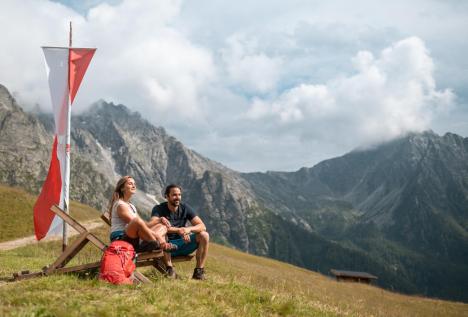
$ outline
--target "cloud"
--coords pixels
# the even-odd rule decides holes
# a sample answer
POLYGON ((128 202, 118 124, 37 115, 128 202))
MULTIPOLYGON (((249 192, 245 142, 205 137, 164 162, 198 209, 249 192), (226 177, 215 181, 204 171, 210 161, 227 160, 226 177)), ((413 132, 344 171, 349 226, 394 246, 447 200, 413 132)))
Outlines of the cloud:
POLYGON ((248 40, 237 34, 227 40, 227 47, 223 49, 221 53, 225 68, 229 78, 228 82, 232 85, 244 90, 248 93, 257 94, 263 94, 275 89, 280 78, 280 70, 283 63, 281 57, 271 57, 260 51, 255 42, 248 40))
POLYGON ((89 46, 98 48, 81 88, 75 101, 75 111, 88 107, 91 103, 101 98, 128 105, 142 112, 150 112, 150 117, 164 119, 175 111, 178 116, 192 118, 200 113, 199 105, 200 91, 214 79, 215 71, 210 51, 194 44, 170 24, 179 15, 180 1, 125 1, 115 6, 104 3, 90 9, 86 17, 80 15, 60 4, 44 1, 24 1, 29 10, 23 10, 20 5, 3 5, 2 10, 12 13, 10 20, 1 19, 0 25, 4 30, 10 25, 17 25, 16 19, 23 21, 14 31, 15 36, 7 40, 9 49, 0 54, 0 65, 3 72, 0 81, 19 93, 19 99, 27 105, 39 103, 46 109, 49 103, 46 85, 44 68, 39 47, 43 45, 67 45, 68 21, 73 21, 74 39, 75 46, 89 46), (30 75, 27 79, 24 75, 10 76, 15 73, 30 75), (30 30, 36 33, 31 40, 30 30), (37 51, 31 52, 31 47, 36 47, 37 51), (64 41, 57 41, 61 37, 64 41), (29 87, 36 87, 32 91, 29 87))
POLYGON ((0 82, 19 97, 23 104, 32 105, 36 103, 46 104, 50 102, 43 56, 40 46, 51 45, 49 46, 68 45, 68 22, 70 17, 76 21, 83 20, 80 16, 61 4, 44 1, 33 1, 1 1, 0 6, 0 27, 2 31, 2 48, 0 52, 0 82), (58 24, 63 28, 57 28, 58 24))
POLYGON ((463 54, 468 48, 468 42, 459 39, 468 36, 468 6, 455 2, 416 0, 411 2, 398 0, 382 5, 369 0, 359 0, 358 4, 338 1, 291 0, 286 7, 284 1, 268 0, 231 2, 172 0, 149 1, 115 0, 87 0, 78 4, 68 0, 8 0, 0 2, 0 28, 4 30, 0 55, 0 82, 12 90, 23 106, 30 107, 39 102, 44 110, 51 109, 41 45, 62 46, 68 44, 68 22, 73 20, 73 41, 75 46, 98 48, 75 100, 73 113, 81 112, 98 99, 121 103, 140 113, 154 124, 162 126, 189 147, 232 168, 243 171, 274 170, 294 170, 346 152, 358 146, 382 141, 404 133, 437 127, 439 133, 450 131, 467 135, 468 78, 464 72, 468 60, 463 54))
POLYGON ((416 37, 410 37, 397 42, 385 49, 376 58, 370 51, 361 51, 351 60, 356 70, 352 75, 335 78, 322 85, 302 84, 286 91, 276 98, 269 100, 255 98, 246 114, 246 118, 253 121, 274 120, 283 132, 291 129, 315 139, 325 138, 323 142, 342 137, 349 142, 356 138, 365 143, 381 142, 404 134, 411 131, 422 131, 429 128, 434 117, 440 112, 447 112, 454 104, 454 93, 448 89, 438 90, 433 76, 434 68, 433 62, 422 40, 416 37))
POLYGON ((174 115, 183 118, 193 118, 200 115, 200 93, 215 77, 215 69, 210 51, 202 47, 196 46, 179 31, 170 25, 179 14, 180 1, 125 1, 117 6, 103 4, 90 10, 85 25, 88 41, 99 45, 95 68, 100 74, 109 74, 107 81, 96 75, 90 83, 94 86, 95 98, 111 99, 133 107, 151 118, 163 121, 174 115))

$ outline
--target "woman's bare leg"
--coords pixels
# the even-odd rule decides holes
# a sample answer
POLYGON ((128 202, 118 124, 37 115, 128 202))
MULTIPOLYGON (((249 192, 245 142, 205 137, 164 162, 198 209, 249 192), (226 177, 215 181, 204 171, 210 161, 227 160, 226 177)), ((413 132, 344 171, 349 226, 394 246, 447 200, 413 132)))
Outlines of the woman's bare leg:
POLYGON ((127 226, 125 231, 126 235, 130 237, 131 238, 139 238, 146 241, 152 241, 157 240, 158 242, 156 235, 146 224, 141 218, 137 217, 136 217, 130 221, 127 226))
POLYGON ((150 228, 150 229, 153 233, 155 236, 157 241, 162 245, 166 242, 167 227, 161 224, 157 224, 151 227, 150 228))

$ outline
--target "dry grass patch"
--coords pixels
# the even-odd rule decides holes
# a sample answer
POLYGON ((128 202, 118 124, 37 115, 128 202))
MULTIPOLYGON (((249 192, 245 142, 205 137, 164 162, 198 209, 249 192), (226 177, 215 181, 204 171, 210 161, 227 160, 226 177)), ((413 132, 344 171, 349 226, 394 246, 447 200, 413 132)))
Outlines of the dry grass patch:
MULTIPOLYGON (((0 215, 3 219, 0 223, 0 242, 21 238, 31 235, 34 235, 33 212, 33 207, 36 201, 37 196, 28 193, 22 189, 0 185, 0 215)), ((70 204, 70 212, 79 221, 94 219, 98 219, 100 214, 98 211, 86 205, 73 201, 70 204)))

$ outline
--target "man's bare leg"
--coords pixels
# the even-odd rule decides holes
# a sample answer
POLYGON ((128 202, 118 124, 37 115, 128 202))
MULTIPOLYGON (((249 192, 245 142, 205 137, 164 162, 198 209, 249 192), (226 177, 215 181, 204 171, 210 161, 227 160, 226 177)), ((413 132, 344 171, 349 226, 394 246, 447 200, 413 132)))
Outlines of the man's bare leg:
POLYGON ((174 266, 172 264, 171 257, 171 253, 167 252, 164 252, 164 256, 163 259, 166 266, 170 266, 170 267, 174 266))
POLYGON ((196 236, 196 240, 198 244, 198 247, 196 253, 196 268, 204 268, 206 259, 208 253, 209 245, 209 236, 208 232, 204 231, 199 233, 196 236))

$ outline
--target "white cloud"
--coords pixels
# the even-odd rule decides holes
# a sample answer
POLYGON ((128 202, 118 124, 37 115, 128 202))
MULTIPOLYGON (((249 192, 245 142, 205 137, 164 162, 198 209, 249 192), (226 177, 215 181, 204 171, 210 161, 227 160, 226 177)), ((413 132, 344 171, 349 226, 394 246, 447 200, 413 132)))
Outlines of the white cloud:
POLYGON ((215 73, 210 51, 193 44, 179 31, 169 26, 171 22, 179 14, 180 1, 124 1, 115 7, 104 3, 91 9, 85 18, 59 4, 45 1, 23 1, 23 4, 3 3, 1 10, 9 13, 10 20, 2 18, 0 24, 1 29, 6 29, 10 25, 18 25, 8 40, 10 50, 4 50, 0 55, 0 67, 3 71, 0 80, 12 90, 18 92, 20 100, 27 104, 40 103, 44 106, 49 104, 46 86, 44 67, 39 48, 42 45, 67 45, 68 21, 73 21, 74 39, 74 46, 96 46, 98 49, 86 75, 81 88, 77 96, 74 109, 79 110, 101 98, 126 104, 142 112, 150 112, 149 117, 162 118, 176 111, 178 116, 191 118, 200 113, 199 105, 200 91, 213 80, 215 73), (30 29, 35 33, 31 39, 30 29), (37 48, 37 51, 31 51, 31 47, 37 48), (20 20, 23 24, 18 24, 15 20, 20 20), (64 41, 58 41, 61 35, 64 41), (22 74, 30 75, 27 79, 22 74), (24 11, 23 6, 30 8, 24 11))
POLYGON ((222 56, 229 79, 232 85, 240 87, 250 93, 254 93, 263 94, 275 89, 280 76, 280 69, 282 65, 282 59, 278 57, 271 57, 260 51, 255 42, 249 41, 244 38, 241 35, 237 34, 227 40, 227 48, 222 50, 222 56))
POLYGON ((4 30, 0 55, 0 82, 16 94, 22 105, 33 105, 37 102, 49 109, 50 103, 41 45, 68 45, 68 22, 73 21, 74 46, 94 46, 98 48, 75 100, 75 114, 100 98, 126 105, 157 125, 161 125, 187 145, 206 156, 238 170, 251 171, 271 169, 290 170, 312 165, 323 159, 342 154, 360 145, 388 139, 406 132, 434 128, 440 133, 447 131, 468 135, 467 115, 468 79, 466 75, 468 42, 459 40, 468 37, 468 6, 457 1, 398 0, 383 4, 368 0, 354 2, 306 0, 291 0, 286 7, 283 0, 267 0, 230 2, 174 0, 147 1, 117 0, 89 0, 73 5, 80 13, 58 3, 45 0, 0 0, 0 29, 4 30), (460 105, 454 106, 455 94, 460 105))
POLYGON ((17 95, 22 102, 30 105, 50 103, 49 91, 47 85, 46 74, 41 46, 49 46, 68 45, 68 18, 72 18, 76 21, 83 19, 79 15, 74 13, 71 9, 59 4, 45 1, 7 1, 0 2, 0 30, 2 30, 2 43, 0 51, 0 82, 17 95), (56 26, 61 25, 61 29, 56 26))
POLYGON ((281 95, 278 99, 269 103, 257 98, 253 101, 251 109, 246 113, 246 117, 252 119, 260 119, 265 116, 277 116, 281 124, 296 123, 305 120, 309 117, 322 118, 326 119, 329 114, 335 112, 335 102, 327 87, 323 85, 310 85, 303 84, 290 90, 281 95))
POLYGON ((454 104, 454 95, 449 89, 437 90, 433 76, 433 62, 422 40, 414 36, 400 41, 383 50, 377 58, 369 51, 361 51, 352 60, 356 70, 356 74, 336 78, 323 85, 302 84, 285 92, 277 98, 270 100, 255 99, 246 115, 249 119, 259 121, 266 119, 275 120, 284 132, 290 130, 303 131, 309 136, 319 139, 323 136, 323 129, 329 133, 324 142, 331 138, 343 138, 349 142, 356 138, 365 143, 381 142, 411 131, 421 131, 430 128, 432 120, 438 112, 445 111, 454 104))
POLYGON ((193 118, 200 115, 200 91, 214 79, 215 71, 210 51, 192 44, 182 33, 170 25, 180 11, 180 1, 125 1, 116 7, 103 4, 90 10, 86 26, 88 41, 100 46, 98 52, 102 58, 95 61, 96 72, 111 75, 105 80, 99 75, 91 82, 94 88, 93 98, 97 99, 102 97, 133 106, 148 117, 164 121, 170 116, 176 115, 183 118, 193 118))

